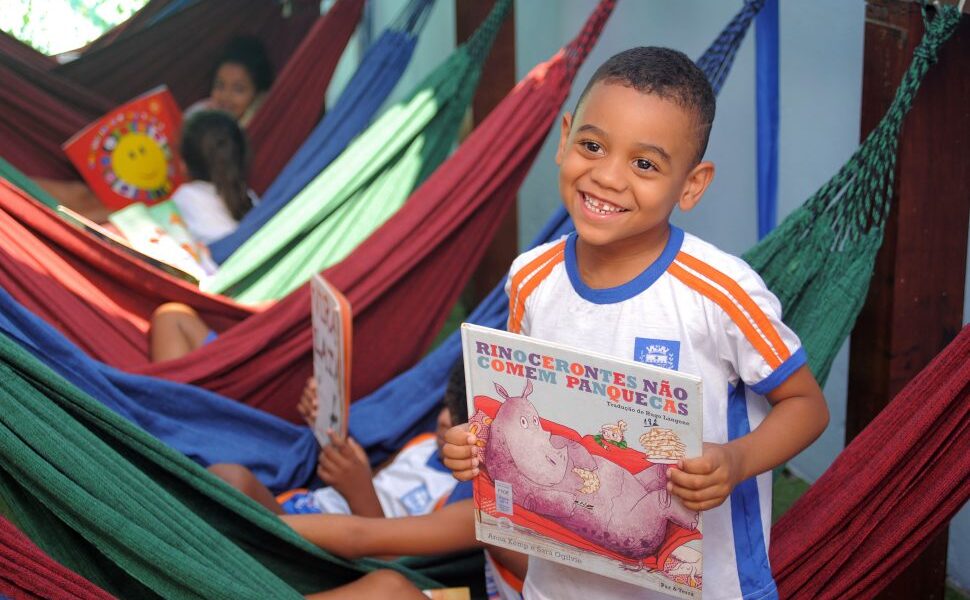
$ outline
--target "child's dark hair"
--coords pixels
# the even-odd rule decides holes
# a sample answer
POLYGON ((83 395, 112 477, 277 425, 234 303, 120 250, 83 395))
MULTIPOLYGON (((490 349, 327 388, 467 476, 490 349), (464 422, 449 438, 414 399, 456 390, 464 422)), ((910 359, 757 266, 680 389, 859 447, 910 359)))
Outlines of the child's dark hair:
POLYGON ((258 38, 251 36, 241 36, 231 39, 216 63, 213 73, 222 65, 228 63, 241 65, 249 74, 257 91, 261 92, 267 90, 271 87, 274 78, 273 67, 268 57, 263 44, 258 38))
POLYGON ((453 424, 461 424, 468 421, 468 413, 466 401, 466 387, 465 374, 463 362, 460 359, 453 368, 450 374, 443 400, 444 406, 449 410, 453 424))
POLYGON ((234 218, 238 221, 249 211, 252 205, 245 179, 248 156, 248 148, 245 136, 235 119, 223 111, 204 110, 194 114, 184 123, 180 151, 190 175, 193 179, 211 182, 234 218))
POLYGON ((695 162, 699 162, 705 153, 714 116, 716 102, 712 87, 704 73, 691 59, 681 52, 672 49, 659 47, 636 47, 621 52, 613 56, 600 66, 584 88, 576 107, 577 113, 586 96, 597 82, 613 83, 633 88, 644 94, 652 94, 673 102, 694 114, 697 123, 698 149, 695 162))

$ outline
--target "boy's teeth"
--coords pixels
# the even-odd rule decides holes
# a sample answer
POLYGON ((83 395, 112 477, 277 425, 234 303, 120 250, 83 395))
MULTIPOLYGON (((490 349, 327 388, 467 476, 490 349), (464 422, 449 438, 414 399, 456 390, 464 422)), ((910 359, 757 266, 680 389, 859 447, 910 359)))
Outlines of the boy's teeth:
POLYGON ((606 202, 597 199, 584 193, 583 196, 584 202, 589 209, 599 214, 610 214, 625 211, 622 208, 606 202))

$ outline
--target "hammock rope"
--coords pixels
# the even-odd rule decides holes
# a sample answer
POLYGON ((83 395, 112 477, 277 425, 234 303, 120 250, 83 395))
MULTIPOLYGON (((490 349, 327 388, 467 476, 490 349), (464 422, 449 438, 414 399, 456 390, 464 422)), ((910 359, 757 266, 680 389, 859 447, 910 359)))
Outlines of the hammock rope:
POLYGON ((961 14, 952 7, 942 6, 931 19, 924 8, 925 34, 914 52, 912 61, 885 116, 837 173, 778 227, 743 256, 780 300, 785 310, 785 320, 799 335, 808 355, 810 365, 820 383, 826 380, 836 353, 849 334, 866 298, 877 252, 882 242, 885 224, 890 208, 900 130, 926 72, 937 59, 939 49, 955 31, 961 14))
POLYGON ((701 56, 696 63, 706 75, 716 95, 719 93, 729 73, 741 44, 750 28, 750 24, 765 4, 765 0, 745 0, 743 6, 701 56))

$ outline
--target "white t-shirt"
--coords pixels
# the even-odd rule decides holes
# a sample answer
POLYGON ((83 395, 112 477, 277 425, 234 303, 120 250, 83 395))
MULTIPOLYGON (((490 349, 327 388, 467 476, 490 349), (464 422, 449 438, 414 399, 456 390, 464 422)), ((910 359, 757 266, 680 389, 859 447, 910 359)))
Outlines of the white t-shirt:
MULTIPOLYGON (((391 518, 431 514, 439 501, 451 493, 457 483, 450 471, 439 461, 436 435, 428 433, 414 438, 400 451, 393 461, 373 478, 374 487, 385 516, 391 518)), ((336 514, 350 514, 350 509, 345 499, 330 486, 311 491, 314 503, 323 513, 336 514)))
MULTIPOLYGON (((591 289, 582 282, 576 262, 575 233, 525 253, 514 261, 507 287, 510 298, 509 331, 697 375, 703 379, 704 441, 722 443, 746 434, 760 424, 770 407, 764 397, 807 361, 797 336, 781 322, 781 305, 748 264, 673 226, 667 246, 656 262, 629 283, 609 289, 591 289)), ((766 473, 740 484, 721 506, 703 513, 703 595, 706 600, 777 598, 768 560, 771 502, 771 473, 766 473)), ((670 598, 643 588, 530 556, 523 596, 528 599, 587 599, 670 598)))
POLYGON ((171 196, 189 232, 195 240, 207 245, 232 233, 238 226, 238 222, 234 219, 224 201, 219 197, 213 184, 205 181, 196 180, 180 185, 171 196))

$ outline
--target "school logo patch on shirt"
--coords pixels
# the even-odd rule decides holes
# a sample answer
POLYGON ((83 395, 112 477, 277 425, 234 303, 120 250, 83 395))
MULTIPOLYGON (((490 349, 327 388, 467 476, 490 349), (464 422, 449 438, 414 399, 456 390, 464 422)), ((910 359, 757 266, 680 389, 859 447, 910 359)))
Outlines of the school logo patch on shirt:
POLYGON ((401 499, 403 505, 408 514, 413 515, 424 513, 433 500, 426 484, 422 483, 405 494, 401 499))
POLYGON ((634 360, 654 366, 675 370, 679 368, 679 358, 680 342, 676 340, 667 340, 644 338, 635 338, 634 360))

